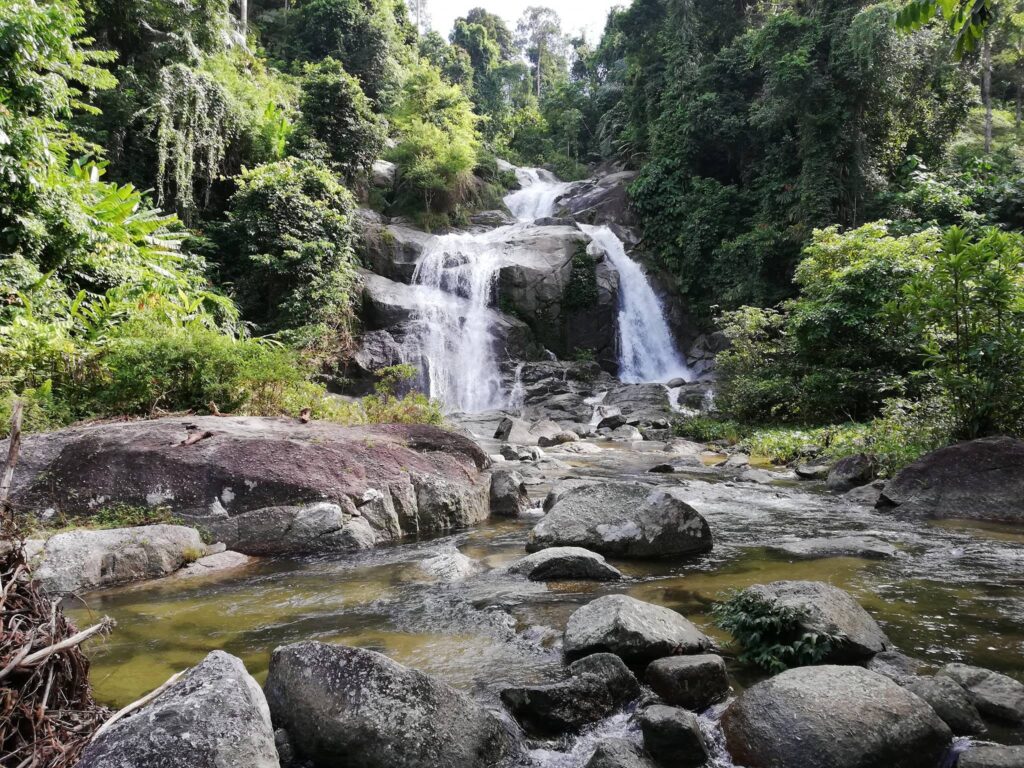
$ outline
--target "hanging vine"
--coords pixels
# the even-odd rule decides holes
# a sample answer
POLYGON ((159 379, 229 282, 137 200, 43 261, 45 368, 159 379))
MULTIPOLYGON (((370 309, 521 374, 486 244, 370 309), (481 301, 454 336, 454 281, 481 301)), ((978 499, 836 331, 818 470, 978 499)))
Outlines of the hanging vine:
POLYGON ((172 204, 184 221, 190 224, 195 213, 208 204, 212 184, 221 172, 230 146, 239 129, 228 96, 222 85, 205 73, 181 64, 172 64, 160 70, 155 101, 148 111, 157 145, 157 203, 162 206, 172 204))

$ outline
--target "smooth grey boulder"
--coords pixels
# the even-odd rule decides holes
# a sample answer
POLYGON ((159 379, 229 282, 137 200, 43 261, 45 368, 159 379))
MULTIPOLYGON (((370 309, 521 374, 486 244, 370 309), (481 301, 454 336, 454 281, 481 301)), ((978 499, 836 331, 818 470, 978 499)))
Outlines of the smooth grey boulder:
POLYGON ((523 477, 517 471, 506 469, 497 469, 492 472, 490 490, 490 507, 493 514, 509 517, 515 517, 525 512, 532 507, 523 477))
POLYGON ((622 738, 607 738, 598 742, 593 753, 587 763, 585 768, 657 768, 657 764, 645 754, 639 746, 622 738))
POLYGON ((631 425, 624 424, 611 430, 609 435, 610 439, 617 441, 640 441, 644 439, 643 435, 639 429, 631 425))
POLYGON ((198 531, 190 527, 160 524, 140 527, 99 530, 82 529, 54 535, 47 540, 37 560, 34 576, 46 592, 55 595, 106 587, 170 575, 188 562, 206 554, 206 548, 198 531))
POLYGON ((183 521, 205 529, 231 549, 246 554, 311 554, 362 547, 408 535, 447 531, 487 519, 490 459, 472 439, 433 426, 392 424, 356 426, 283 418, 191 416, 96 424, 25 436, 11 499, 24 510, 60 509, 67 515, 88 518, 109 504, 164 508, 183 521))
POLYGON ((826 480, 826 485, 830 490, 841 493, 866 484, 874 480, 877 470, 877 462, 874 457, 864 453, 860 453, 840 459, 831 469, 826 480))
POLYGON ((668 704, 699 712, 715 704, 725 701, 728 696, 730 688, 727 677, 725 662, 722 657, 714 654, 700 654, 684 656, 672 656, 655 660, 648 665, 645 674, 645 682, 668 704))
POLYGON ((743 469, 749 466, 750 460, 750 456, 743 453, 734 453, 726 459, 726 460, 721 466, 725 468, 734 469, 743 469))
POLYGON ((643 710, 639 717, 645 748, 657 764, 665 768, 699 768, 706 763, 710 755, 697 719, 693 713, 680 708, 661 705, 654 705, 643 710))
POLYGON ((676 489, 661 490, 639 483, 616 482, 577 485, 566 488, 547 514, 532 530, 527 540, 527 551, 533 551, 554 546, 578 546, 610 556, 628 558, 649 558, 702 553, 710 550, 713 545, 711 533, 707 523, 699 513, 679 497, 676 489))
POLYGON ((966 690, 950 677, 939 675, 932 677, 912 677, 900 682, 901 686, 918 696, 927 702, 950 728, 953 734, 959 736, 975 736, 985 732, 986 728, 980 714, 966 690))
POLYGON ((309 641, 276 648, 272 655, 265 691, 275 726, 285 728, 299 753, 319 766, 344 765, 348 768, 489 768, 511 755, 517 745, 500 721, 465 694, 425 674, 403 666, 378 653, 363 649, 309 641))
POLYGON ((853 488, 842 495, 842 498, 853 503, 862 504, 873 507, 878 503, 885 485, 885 481, 877 480, 867 484, 853 488))
POLYGON ((116 723, 88 747, 77 764, 78 768, 280 768, 269 710, 263 693, 239 659, 221 651, 214 651, 148 704, 116 723))
POLYGON ((419 569, 423 574, 444 582, 451 582, 458 581, 480 572, 482 568, 477 561, 456 550, 452 551, 442 552, 417 562, 419 569))
POLYGON ((542 507, 545 512, 550 512, 554 505, 571 491, 577 488, 582 488, 595 485, 600 482, 591 479, 575 478, 570 478, 559 482, 549 491, 544 500, 542 507))
POLYGON ((957 764, 957 768, 1021 768, 1024 764, 1024 746, 1012 746, 983 742, 973 742, 966 750, 960 754, 957 764))
POLYGON ((964 518, 989 521, 1024 522, 1024 441, 1008 437, 989 437, 954 444, 927 454, 903 469, 886 484, 878 503, 879 507, 897 507, 900 511, 937 518, 964 518))
POLYGON ((740 473, 737 479, 743 482, 750 482, 761 485, 768 485, 774 482, 778 479, 776 475, 766 470, 755 468, 750 468, 740 473))
POLYGON ((545 453, 539 447, 535 446, 514 445, 505 443, 501 446, 499 450, 501 456, 509 461, 535 462, 545 457, 545 453))
POLYGON ((612 581, 622 579, 622 573, 608 563, 603 556, 580 547, 553 547, 530 554, 508 566, 508 572, 524 575, 532 581, 583 580, 612 581))
POLYGON ((538 437, 538 445, 543 448, 548 447, 552 447, 579 441, 580 437, 575 431, 563 430, 552 436, 543 434, 538 437))
POLYGON ((563 649, 568 658, 576 658, 590 654, 606 652, 614 653, 630 664, 641 665, 665 656, 702 653, 712 646, 710 639, 686 618, 670 609, 641 601, 625 595, 609 595, 596 599, 576 610, 569 618, 564 635, 563 649))
POLYGON ((499 423, 494 435, 495 439, 509 442, 517 445, 530 446, 538 445, 540 438, 552 438, 564 432, 556 422, 544 419, 531 423, 513 416, 506 416, 499 423))
POLYGON ((874 619, 846 592, 823 582, 805 581, 778 581, 763 585, 754 585, 743 592, 756 594, 767 601, 781 606, 797 610, 801 616, 798 622, 800 631, 832 635, 839 638, 823 661, 830 663, 855 663, 869 658, 875 654, 891 648, 892 644, 874 619))
POLYGON ((721 722, 729 753, 736 764, 752 768, 936 768, 951 743, 952 733, 926 702, 887 678, 859 667, 826 665, 790 669, 747 689, 726 709, 721 722))
POLYGON ((502 701, 516 719, 530 734, 549 735, 579 730, 583 726, 602 720, 639 696, 640 687, 633 674, 618 656, 606 653, 589 655, 569 666, 570 678, 565 681, 544 685, 509 687, 500 692, 502 701))
POLYGON ((1003 674, 979 667, 956 663, 943 666, 937 674, 951 678, 966 690, 981 714, 985 716, 1013 723, 1024 723, 1024 684, 1003 674))
POLYGON ((794 542, 786 542, 769 545, 769 549, 803 559, 812 559, 832 557, 856 557, 870 559, 883 559, 896 556, 898 551, 895 547, 876 537, 864 535, 849 535, 845 536, 810 538, 794 542))
POLYGON ((253 557, 229 550, 225 550, 207 555, 185 566, 173 574, 173 578, 184 578, 204 577, 243 567, 255 561, 253 557))
POLYGON ((381 159, 373 161, 371 177, 374 186, 383 189, 390 189, 394 184, 397 172, 397 167, 394 163, 381 159))

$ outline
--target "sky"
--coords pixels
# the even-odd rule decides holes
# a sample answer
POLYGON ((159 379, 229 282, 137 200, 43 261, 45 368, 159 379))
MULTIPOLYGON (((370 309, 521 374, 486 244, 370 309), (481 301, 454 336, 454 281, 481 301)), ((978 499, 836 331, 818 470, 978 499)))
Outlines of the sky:
MULTIPOLYGON (((504 18, 514 34, 517 21, 527 6, 542 5, 553 9, 561 16, 563 30, 572 36, 583 30, 591 42, 596 43, 603 29, 609 10, 616 5, 625 6, 629 4, 628 0, 426 0, 432 28, 447 39, 456 17, 465 15, 471 8, 479 6, 504 18)), ((415 0, 406 0, 410 9, 415 8, 415 0)))

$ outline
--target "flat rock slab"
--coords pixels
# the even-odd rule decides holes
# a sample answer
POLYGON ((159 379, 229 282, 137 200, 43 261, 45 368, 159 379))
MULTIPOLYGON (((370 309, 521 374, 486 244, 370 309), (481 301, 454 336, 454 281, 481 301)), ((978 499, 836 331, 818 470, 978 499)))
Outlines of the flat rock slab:
POLYGON ((803 581, 779 581, 763 585, 755 585, 744 591, 754 593, 775 604, 800 611, 801 617, 799 621, 801 631, 839 636, 843 639, 835 645, 823 661, 835 663, 851 663, 868 659, 875 654, 890 649, 892 644, 874 619, 846 592, 823 582, 803 581))
POLYGON ((953 734, 927 703, 887 678, 856 666, 825 666, 794 668, 746 689, 727 709, 721 721, 728 749, 734 763, 751 768, 811 768, 935 768, 948 748, 953 734))
POLYGON ((77 768, 253 768, 280 768, 269 710, 262 691, 239 659, 221 651, 214 651, 148 704, 115 724, 85 750, 77 768))
POLYGON ((625 595, 609 595, 594 600, 578 609, 569 618, 564 635, 563 648, 568 658, 577 658, 589 654, 603 652, 614 653, 630 664, 641 665, 665 656, 702 653, 711 647, 711 640, 686 618, 670 609, 641 601, 625 595))
POLYGON ((176 417, 150 420, 101 424, 25 436, 12 498, 23 510, 61 509, 66 515, 88 517, 110 504, 165 508, 178 517, 207 529, 234 550, 249 554, 295 554, 354 549, 396 539, 403 535, 444 531, 478 522, 488 517, 489 458, 471 439, 434 427, 419 425, 342 426, 325 422, 302 424, 293 419, 245 417, 176 417))
POLYGON ((185 566, 173 574, 173 578, 188 578, 199 577, 216 574, 225 571, 243 567, 256 561, 256 558, 237 552, 228 550, 205 556, 185 566))
POLYGON ((532 581, 583 580, 612 581, 622 579, 622 573, 608 563, 603 556, 580 547, 553 547, 530 554, 507 567, 509 572, 523 575, 532 581))
POLYGON ((1021 768, 1024 764, 1024 746, 1008 746, 999 744, 974 742, 959 757, 956 768, 1021 768))
POLYGON ((710 550, 714 543, 707 523, 699 513, 679 497, 675 489, 663 490, 639 483, 617 482, 584 482, 558 487, 556 499, 548 513, 532 530, 527 540, 527 551, 534 551, 555 546, 577 546, 614 557, 633 558, 651 558, 702 553, 710 550))
POLYGON ((795 542, 786 542, 769 545, 769 549, 800 558, 809 559, 836 557, 854 557, 870 559, 883 559, 896 556, 899 550, 881 539, 870 536, 840 536, 838 537, 824 537, 807 539, 795 542))

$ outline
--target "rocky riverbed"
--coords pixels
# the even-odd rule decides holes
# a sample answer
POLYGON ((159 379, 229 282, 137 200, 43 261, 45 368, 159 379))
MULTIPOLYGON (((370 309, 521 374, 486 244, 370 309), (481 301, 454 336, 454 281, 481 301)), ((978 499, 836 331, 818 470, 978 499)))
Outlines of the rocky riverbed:
MULTIPOLYGON (((783 692, 754 685, 766 675, 736 661, 728 638, 711 621, 710 606, 737 589, 777 582, 818 582, 846 591, 849 606, 809 587, 794 587, 797 598, 816 606, 862 649, 835 661, 862 664, 874 654, 894 648, 920 662, 915 683, 891 686, 875 673, 866 681, 849 677, 846 667, 821 667, 823 677, 792 678, 803 695, 824 696, 817 707, 835 707, 824 693, 849 686, 907 709, 903 719, 917 724, 914 737, 886 730, 868 706, 850 705, 851 722, 876 734, 875 752, 907 739, 923 762, 890 765, 934 765, 954 744, 941 718, 919 707, 934 686, 969 703, 989 738, 1005 744, 1024 743, 1024 733, 997 706, 1024 706, 1012 682, 1024 678, 1024 606, 1019 597, 1024 535, 1015 525, 921 518, 828 490, 825 480, 801 480, 788 468, 751 468, 748 457, 722 454, 682 441, 578 438, 546 447, 514 445, 492 437, 505 416, 497 413, 466 418, 461 428, 473 438, 425 432, 352 433, 364 450, 368 441, 387 454, 413 449, 410 458, 371 465, 393 467, 390 483, 408 476, 411 461, 430 461, 420 469, 468 491, 504 479, 482 515, 414 533, 402 529, 372 545, 328 535, 317 552, 281 551, 205 573, 151 580, 89 593, 69 608, 81 624, 106 613, 119 621, 115 634, 89 646, 98 697, 114 706, 126 704, 217 649, 229 652, 262 684, 276 648, 312 641, 369 649, 461 692, 515 737, 506 747, 491 725, 474 726, 492 754, 522 766, 647 765, 677 765, 672 746, 696 738, 710 766, 731 766, 730 748, 750 762, 750 749, 777 749, 782 765, 803 765, 753 712, 788 706, 783 692), (650 685, 667 704, 683 703, 700 716, 692 723, 670 705, 651 712, 656 693, 619 679, 607 667, 566 672, 566 662, 592 651, 610 651, 627 660, 639 686, 650 685), (970 693, 971 673, 959 673, 952 663, 965 663, 1006 675, 1011 687, 994 705, 970 693), (682 650, 695 663, 643 675, 646 662, 682 650), (678 695, 680 675, 699 675, 701 700, 678 695), (643 646, 612 639, 633 623, 642 628, 643 646), (562 531, 555 547, 527 555, 553 526, 562 531), (666 550, 632 552, 622 544, 634 537, 666 550), (576 612, 590 604, 601 622, 618 615, 606 628, 576 612), (722 731, 721 714, 732 700, 739 704, 722 731), (581 712, 572 701, 605 701, 581 712), (614 595, 633 603, 602 607, 614 595), (561 516, 585 524, 555 527, 561 516), (646 491, 629 503, 634 488, 646 491)), ((72 433, 69 452, 56 451, 57 436, 27 440, 28 463, 49 478, 59 467, 59 456, 103 456, 95 447, 82 452, 81 434, 72 433)), ((244 430, 256 445, 232 445, 230 456, 260 455, 264 468, 293 453, 261 445, 252 420, 243 429, 222 421, 225 440, 239 441, 244 430)), ((262 499, 225 514, 252 521, 285 501, 262 499)), ((386 475, 367 472, 343 497, 362 500, 386 475)), ((304 445, 291 426, 271 427, 269 441, 289 433, 285 446, 304 445)), ((134 432, 131 466, 147 460, 147 442, 134 432)), ((153 435, 188 434, 182 425, 149 422, 153 435)), ((850 761, 847 747, 830 765, 877 765, 850 761)), ((301 734, 281 749, 304 754, 301 734)), ((805 736, 833 741, 810 723, 805 736)), ((183 451, 197 447, 154 438, 183 451)), ((430 493, 418 509, 433 509, 430 493)), ((274 695, 290 703, 295 691, 274 695)), ((207 450, 217 457, 215 433, 207 450)), ((283 722, 271 705, 273 725, 283 722)))

